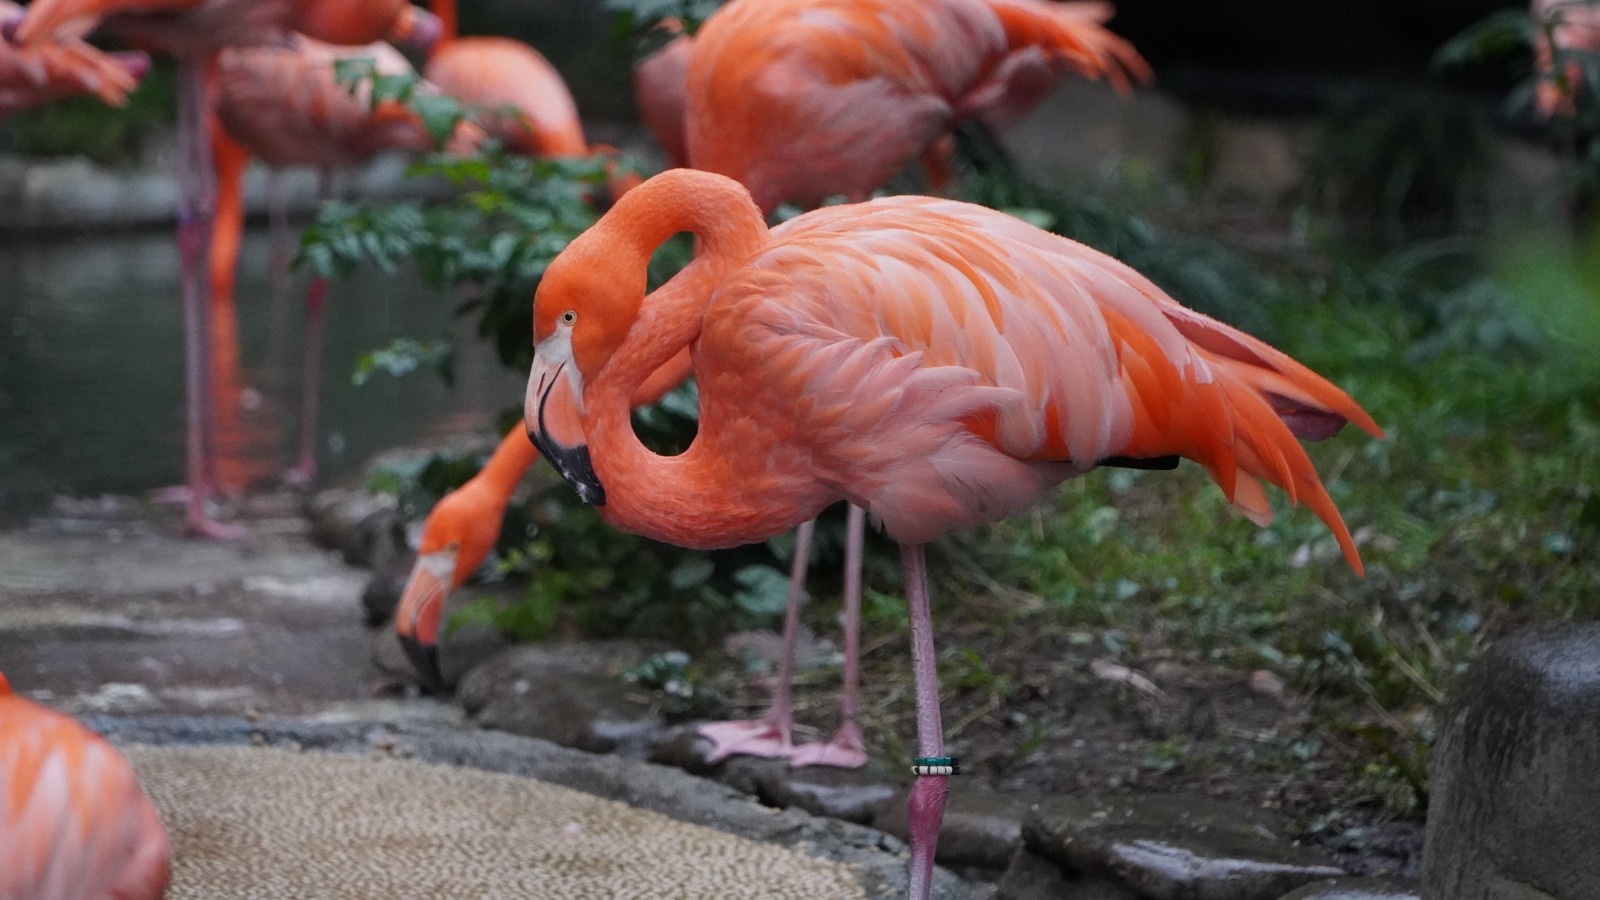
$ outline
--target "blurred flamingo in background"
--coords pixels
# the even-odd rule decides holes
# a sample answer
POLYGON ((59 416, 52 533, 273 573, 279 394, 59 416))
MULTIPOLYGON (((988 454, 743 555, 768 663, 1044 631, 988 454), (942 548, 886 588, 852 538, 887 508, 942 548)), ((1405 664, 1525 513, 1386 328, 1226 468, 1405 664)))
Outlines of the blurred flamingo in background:
POLYGON ((766 0, 760 3, 731 2, 710 16, 693 39, 686 86, 685 141, 689 166, 729 176, 748 186, 760 209, 769 211, 784 202, 812 208, 833 195, 861 201, 919 156, 935 171, 942 171, 949 141, 943 140, 962 119, 978 118, 1002 124, 1020 117, 1069 73, 1107 80, 1119 87, 1149 76, 1148 67, 1131 46, 1100 24, 1112 13, 1108 3, 1054 3, 1037 0, 766 0))
MULTIPOLYGON (((337 82, 334 69, 339 60, 370 59, 378 75, 415 74, 411 66, 395 48, 382 42, 358 47, 342 47, 292 34, 281 44, 226 48, 217 55, 214 79, 216 126, 211 130, 218 177, 218 198, 210 251, 213 375, 219 407, 218 439, 226 439, 237 404, 237 333, 233 296, 244 217, 242 178, 252 155, 274 168, 311 167, 321 172, 321 196, 329 197, 333 170, 359 165, 388 149, 428 150, 435 142, 419 118, 401 103, 387 100, 373 108, 368 84, 355 91, 337 82)), ((308 286, 303 354, 299 457, 286 476, 292 483, 308 484, 315 475, 315 446, 325 280, 315 276, 308 286)), ((475 126, 462 122, 450 145, 459 151, 475 146, 484 136, 475 126)))
POLYGON ((769 231, 748 191, 727 178, 680 168, 653 178, 625 197, 551 264, 535 295, 535 352, 524 413, 531 440, 605 520, 623 530, 691 548, 728 547, 769 538, 844 498, 868 511, 901 546, 911 633, 919 753, 909 807, 912 897, 926 899, 952 762, 944 752, 923 545, 950 530, 1001 519, 1024 510, 1061 481, 1108 463, 1166 468, 1182 457, 1200 462, 1240 512, 1264 525, 1272 515, 1260 478, 1277 485, 1327 523, 1353 569, 1362 570, 1355 544, 1298 440, 1330 437, 1348 421, 1381 437, 1373 420, 1344 392, 1272 347, 1180 305, 1143 277, 1107 255, 984 207, 924 197, 893 197, 806 213, 769 231), (701 409, 699 432, 686 452, 657 457, 640 443, 629 420, 629 397, 655 367, 691 347, 701 409), (696 234, 703 251, 679 276, 646 297, 645 267, 659 243, 682 230, 696 234))
POLYGON ((209 97, 206 80, 222 48, 281 42, 290 30, 335 43, 364 45, 385 38, 429 44, 437 35, 437 21, 405 0, 372 0, 356 4, 331 0, 35 0, 17 29, 17 41, 26 46, 46 43, 60 36, 79 36, 104 21, 136 43, 173 56, 179 63, 178 129, 176 154, 178 242, 182 272, 186 371, 186 452, 187 526, 190 533, 215 538, 239 538, 245 530, 215 521, 206 508, 206 501, 219 490, 208 440, 207 288, 205 266, 215 192, 208 125, 209 97))
POLYGON ((157 813, 139 786, 131 765, 114 747, 70 717, 14 695, 4 675, 0 673, 0 897, 16 900, 88 900, 92 898, 155 900, 164 894, 170 879, 170 847, 157 813))
MULTIPOLYGON (((613 152, 612 148, 589 145, 570 90, 556 68, 533 47, 513 39, 495 36, 459 36, 456 30, 457 14, 455 0, 433 0, 432 9, 442 24, 442 35, 430 54, 424 69, 425 78, 445 93, 477 111, 474 118, 511 153, 539 157, 582 157, 613 152)), ((613 199, 639 182, 637 176, 612 170, 609 187, 613 199)))
POLYGON ((1532 0, 1530 10, 1535 23, 1535 62, 1539 80, 1535 95, 1536 109, 1545 117, 1574 115, 1574 95, 1583 85, 1583 69, 1576 61, 1568 62, 1558 73, 1555 61, 1557 52, 1600 52, 1600 6, 1584 0, 1532 0))
POLYGON ((53 100, 83 94, 92 94, 112 106, 124 106, 128 94, 149 69, 149 57, 140 52, 105 53, 73 37, 28 47, 19 47, 12 44, 8 36, 19 25, 24 13, 23 8, 9 0, 0 0, 0 117, 53 100))

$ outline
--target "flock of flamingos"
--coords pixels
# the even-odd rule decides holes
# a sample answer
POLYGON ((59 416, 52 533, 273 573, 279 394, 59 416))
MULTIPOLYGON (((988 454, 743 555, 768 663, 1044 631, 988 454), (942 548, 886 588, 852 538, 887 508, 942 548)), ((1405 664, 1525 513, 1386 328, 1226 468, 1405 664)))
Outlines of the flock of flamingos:
MULTIPOLYGON (((1348 422, 1379 438, 1383 432, 1347 394, 1271 346, 1184 307, 1118 260, 988 208, 929 196, 868 197, 908 164, 919 164, 935 189, 951 178, 952 128, 965 118, 1004 128, 1073 74, 1125 87, 1150 75, 1134 48, 1104 28, 1106 3, 1040 0, 734 0, 636 67, 640 110, 677 168, 648 179, 614 178, 615 205, 551 264, 534 298, 534 356, 522 426, 507 434, 483 470, 430 514, 394 626, 423 677, 437 679, 437 640, 444 601, 488 556, 512 489, 541 453, 612 526, 690 548, 727 548, 800 527, 785 634, 789 650, 769 712, 757 721, 704 724, 714 758, 738 753, 787 758, 795 765, 859 766, 866 760, 855 700, 861 533, 868 515, 900 544, 912 642, 918 750, 909 805, 911 896, 927 897, 949 777, 960 774, 942 739, 923 547, 944 532, 1017 514, 1062 481, 1101 466, 1172 468, 1181 457, 1200 463, 1241 513, 1263 525, 1271 516, 1263 479, 1323 519, 1358 573, 1359 553, 1299 441, 1326 439, 1348 422), (794 746, 787 688, 812 519, 840 499, 849 502, 842 726, 828 742, 794 746), (655 401, 692 374, 700 389, 699 435, 681 456, 655 456, 632 433, 629 409, 655 401), (682 230, 698 238, 695 260, 648 295, 645 269, 655 247, 682 230), (840 194, 852 203, 816 209, 769 230, 764 216, 783 202, 811 207, 840 194)), ((275 166, 347 167, 386 149, 431 147, 423 125, 402 105, 371 102, 334 81, 335 59, 370 57, 381 72, 410 71, 389 40, 426 55, 426 83, 486 113, 458 127, 450 146, 465 150, 492 136, 514 152, 554 156, 591 154, 562 79, 532 47, 499 37, 456 37, 452 3, 427 13, 403 0, 37 0, 25 10, 0 0, 0 114, 82 92, 120 104, 150 64, 143 52, 105 54, 82 40, 101 25, 135 46, 171 56, 179 66, 178 222, 188 356, 188 527, 201 536, 232 537, 238 527, 211 520, 205 502, 218 488, 205 426, 210 322, 229 313, 242 219, 239 180, 251 156, 275 166)), ((168 887, 170 848, 160 822, 118 751, 69 718, 14 696, 0 676, 0 898, 155 898, 168 887)), ((308 358, 314 357, 320 286, 312 285, 308 358)), ((296 471, 312 476, 309 452, 296 471)))

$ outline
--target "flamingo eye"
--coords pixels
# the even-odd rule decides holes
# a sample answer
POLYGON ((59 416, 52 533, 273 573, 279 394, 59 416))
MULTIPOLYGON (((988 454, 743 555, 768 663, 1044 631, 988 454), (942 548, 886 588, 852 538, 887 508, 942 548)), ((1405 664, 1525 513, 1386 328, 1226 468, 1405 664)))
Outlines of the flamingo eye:
POLYGON ((575 323, 577 316, 575 310, 566 310, 561 316, 561 322, 567 325, 571 325, 575 323))

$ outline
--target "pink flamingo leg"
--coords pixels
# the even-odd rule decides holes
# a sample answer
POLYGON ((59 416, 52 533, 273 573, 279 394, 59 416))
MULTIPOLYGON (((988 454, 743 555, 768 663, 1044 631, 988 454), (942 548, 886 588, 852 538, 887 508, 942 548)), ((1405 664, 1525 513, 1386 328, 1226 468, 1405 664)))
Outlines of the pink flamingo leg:
MULTIPOLYGON (((918 752, 920 757, 941 757, 945 755, 940 710, 930 606, 926 583, 925 544, 902 544, 901 549, 911 635, 917 728, 918 752)), ((908 804, 908 828, 911 850, 909 865, 909 897, 913 900, 927 900, 930 892, 937 840, 948 793, 948 776, 916 775, 910 792, 908 804)))
POLYGON ((705 723, 698 728, 699 733, 710 740, 714 746, 706 759, 714 763, 732 755, 751 755, 772 758, 790 758, 795 751, 792 741, 792 683, 801 604, 804 598, 804 578, 808 563, 815 522, 811 521, 799 527, 797 531, 783 635, 783 648, 772 700, 767 714, 758 720, 705 723))
POLYGON ((865 511, 851 503, 848 509, 846 544, 844 612, 844 660, 840 700, 841 726, 828 742, 801 745, 790 757, 793 766, 822 765, 844 768, 859 768, 868 760, 858 722, 859 645, 861 577, 865 523, 865 511))
POLYGON ((181 286, 185 339, 187 531, 196 535, 216 539, 241 539, 249 533, 244 528, 215 522, 204 506, 215 490, 209 460, 210 446, 206 433, 211 418, 208 405, 209 357, 207 346, 207 288, 205 267, 214 202, 209 144, 204 126, 206 101, 203 64, 187 60, 180 67, 177 172, 178 202, 178 244, 182 276, 181 286))
MULTIPOLYGON (((315 477, 318 399, 324 323, 323 316, 327 286, 325 279, 313 276, 307 290, 305 332, 302 365, 301 428, 299 461, 283 476, 288 483, 296 485, 309 485, 315 477)), ((323 169, 319 177, 319 201, 326 202, 332 195, 332 171, 323 169)))

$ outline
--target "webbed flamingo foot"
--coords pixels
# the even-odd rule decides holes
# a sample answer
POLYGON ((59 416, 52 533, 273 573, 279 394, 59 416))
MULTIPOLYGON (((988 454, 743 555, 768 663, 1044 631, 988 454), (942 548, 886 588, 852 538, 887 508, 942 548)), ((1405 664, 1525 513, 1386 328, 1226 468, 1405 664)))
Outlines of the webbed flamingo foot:
POLYGON ((239 541, 250 537, 250 530, 244 526, 220 523, 205 513, 191 510, 186 521, 185 531, 189 536, 222 541, 239 541))
POLYGON ((793 767, 812 766, 824 766, 847 769, 860 768, 869 760, 859 728, 853 723, 846 723, 828 741, 804 744, 795 748, 789 757, 793 767))
POLYGON ((736 755, 746 755, 767 758, 791 758, 796 749, 793 744, 789 728, 767 720, 704 723, 696 728, 699 734, 711 741, 713 749, 705 756, 708 762, 715 763, 736 755))

